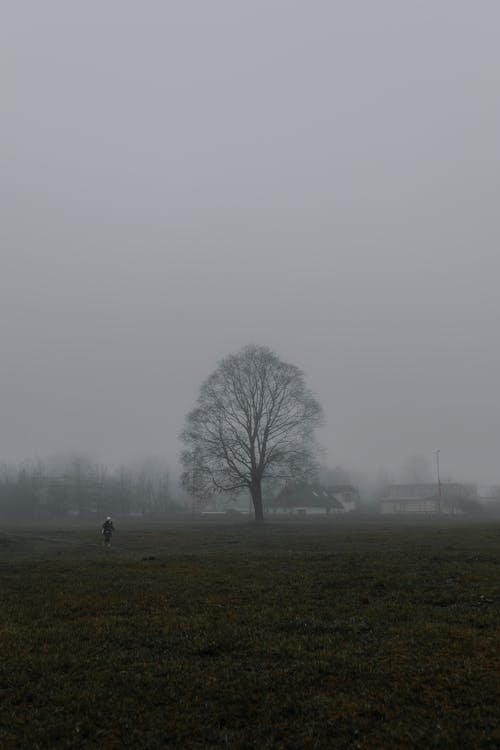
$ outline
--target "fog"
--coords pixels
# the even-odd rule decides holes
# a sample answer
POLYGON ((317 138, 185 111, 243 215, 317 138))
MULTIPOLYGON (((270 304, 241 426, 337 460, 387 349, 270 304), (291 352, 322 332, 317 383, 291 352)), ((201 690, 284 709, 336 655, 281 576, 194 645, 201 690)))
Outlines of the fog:
POLYGON ((267 345, 285 360, 300 366, 324 409, 326 421, 319 438, 325 448, 325 464, 376 473, 381 466, 396 475, 412 456, 432 457, 440 449, 442 478, 500 484, 500 358, 497 330, 499 315, 500 76, 499 5, 493 0, 424 0, 420 3, 270 0, 159 1, 91 0, 84 2, 3 0, 0 25, 1 139, 0 145, 1 237, 0 311, 2 332, 0 461, 71 451, 89 451, 110 464, 151 455, 165 458, 175 470, 181 427, 202 383, 223 356, 249 343, 267 345))

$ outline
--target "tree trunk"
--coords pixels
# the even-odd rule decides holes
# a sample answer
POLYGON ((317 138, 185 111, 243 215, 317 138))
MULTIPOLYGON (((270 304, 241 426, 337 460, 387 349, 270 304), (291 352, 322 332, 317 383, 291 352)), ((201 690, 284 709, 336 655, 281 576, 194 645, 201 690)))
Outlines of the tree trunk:
POLYGON ((255 515, 255 520, 261 523, 264 519, 262 499, 262 491, 261 484, 260 480, 255 480, 250 489, 255 515))

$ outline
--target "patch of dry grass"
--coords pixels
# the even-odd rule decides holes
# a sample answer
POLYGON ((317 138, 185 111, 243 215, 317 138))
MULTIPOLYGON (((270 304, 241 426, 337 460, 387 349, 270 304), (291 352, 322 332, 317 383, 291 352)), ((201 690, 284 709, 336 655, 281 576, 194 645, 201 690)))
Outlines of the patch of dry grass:
POLYGON ((340 523, 329 524, 268 524, 262 529, 246 523, 122 528, 110 553, 103 552, 95 529, 9 529, 0 545, 1 606, 0 611, 0 747, 13 748, 291 748, 500 748, 500 578, 500 529, 495 525, 402 526, 378 523, 340 523))

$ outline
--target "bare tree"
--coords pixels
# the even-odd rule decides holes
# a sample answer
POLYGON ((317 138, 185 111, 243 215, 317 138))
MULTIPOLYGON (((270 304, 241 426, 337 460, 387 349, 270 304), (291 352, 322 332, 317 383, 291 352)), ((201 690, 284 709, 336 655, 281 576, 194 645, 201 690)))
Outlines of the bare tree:
POLYGON ((314 430, 322 421, 322 408, 305 384, 303 373, 296 366, 283 362, 269 348, 251 345, 244 348, 236 355, 226 356, 203 384, 195 408, 188 415, 181 437, 186 446, 181 458, 184 469, 181 482, 187 491, 201 498, 211 493, 231 493, 247 487, 251 495, 256 520, 263 521, 262 482, 270 480, 306 479, 314 469, 314 430))

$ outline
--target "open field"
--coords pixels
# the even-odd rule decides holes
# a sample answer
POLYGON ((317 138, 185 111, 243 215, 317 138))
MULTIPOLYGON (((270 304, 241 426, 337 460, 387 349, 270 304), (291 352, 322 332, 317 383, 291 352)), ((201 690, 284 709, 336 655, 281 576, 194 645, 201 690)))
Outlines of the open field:
POLYGON ((110 551, 103 551, 98 530, 84 525, 8 526, 0 530, 0 747, 5 750, 16 748, 141 748, 296 748, 500 748, 500 523, 422 522, 412 526, 388 519, 356 521, 336 518, 324 523, 267 522, 261 529, 249 521, 120 525, 110 551))

